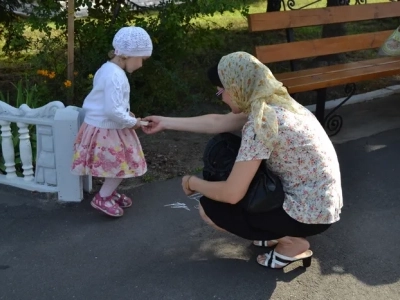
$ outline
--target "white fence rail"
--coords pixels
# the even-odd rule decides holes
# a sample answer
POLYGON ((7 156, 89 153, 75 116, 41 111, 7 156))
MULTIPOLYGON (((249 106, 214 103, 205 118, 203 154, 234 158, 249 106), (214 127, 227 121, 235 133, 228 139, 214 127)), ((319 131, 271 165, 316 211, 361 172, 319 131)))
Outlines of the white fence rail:
POLYGON ((72 202, 80 202, 83 198, 83 190, 90 192, 92 188, 92 182, 91 177, 80 177, 71 174, 70 170, 73 153, 73 144, 83 118, 81 110, 73 106, 66 107, 57 100, 39 108, 33 109, 24 104, 17 108, 0 101, 1 151, 4 161, 6 175, 0 174, 0 184, 12 186, 27 190, 48 193, 57 193, 59 201, 72 202), (29 125, 36 125, 36 166, 33 166, 33 155, 29 125), (19 144, 19 154, 23 171, 22 177, 17 176, 16 164, 15 141, 19 144), (18 132, 14 132, 17 136, 13 136, 12 127, 13 122, 17 126, 18 132))

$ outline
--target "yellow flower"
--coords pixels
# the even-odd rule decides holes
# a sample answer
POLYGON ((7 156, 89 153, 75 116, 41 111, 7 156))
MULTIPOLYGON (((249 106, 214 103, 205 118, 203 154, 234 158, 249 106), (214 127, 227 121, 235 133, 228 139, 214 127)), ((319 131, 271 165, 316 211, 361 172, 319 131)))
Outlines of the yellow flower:
POLYGON ((50 72, 48 75, 49 78, 52 79, 56 76, 55 72, 53 71, 54 72, 50 72))
POLYGON ((48 77, 49 75, 49 71, 45 70, 41 70, 41 69, 37 71, 37 74, 48 77))
POLYGON ((88 77, 88 79, 93 79, 94 75, 93 77, 93 74, 89 74, 88 77))
POLYGON ((70 80, 66 80, 64 83, 65 87, 67 88, 71 87, 72 83, 70 80))
POLYGON ((122 162, 120 166, 123 171, 129 170, 128 169, 128 164, 126 162, 122 162))

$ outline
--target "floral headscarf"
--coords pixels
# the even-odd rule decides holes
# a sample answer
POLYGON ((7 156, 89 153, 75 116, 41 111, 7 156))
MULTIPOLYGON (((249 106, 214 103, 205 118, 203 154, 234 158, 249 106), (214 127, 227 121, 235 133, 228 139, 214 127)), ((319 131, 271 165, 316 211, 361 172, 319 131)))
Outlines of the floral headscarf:
POLYGON ((294 113, 304 114, 304 110, 301 105, 294 100, 288 93, 282 83, 275 79, 270 69, 253 56, 245 52, 236 52, 225 56, 221 59, 218 65, 218 73, 224 88, 228 91, 234 104, 236 104, 242 112, 246 113, 253 117, 254 121, 254 131, 267 147, 271 147, 273 143, 278 135, 278 122, 275 110, 269 105, 274 105, 282 107, 294 113))

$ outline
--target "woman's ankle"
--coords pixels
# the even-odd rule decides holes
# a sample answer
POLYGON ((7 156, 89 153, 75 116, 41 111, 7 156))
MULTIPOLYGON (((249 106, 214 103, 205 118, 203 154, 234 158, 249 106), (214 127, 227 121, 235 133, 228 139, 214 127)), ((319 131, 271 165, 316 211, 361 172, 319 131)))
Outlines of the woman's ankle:
POLYGON ((278 240, 278 243, 275 249, 275 251, 281 254, 286 256, 293 257, 300 254, 304 252, 310 248, 310 244, 309 243, 305 238, 291 237, 285 237, 283 238, 278 240))

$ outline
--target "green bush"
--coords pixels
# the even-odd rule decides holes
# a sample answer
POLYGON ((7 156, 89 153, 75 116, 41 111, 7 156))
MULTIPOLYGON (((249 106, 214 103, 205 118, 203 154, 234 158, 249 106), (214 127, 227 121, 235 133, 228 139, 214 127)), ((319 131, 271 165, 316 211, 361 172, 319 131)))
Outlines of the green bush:
MULTIPOLYGON (((208 62, 215 63, 215 59, 223 53, 223 41, 207 26, 194 24, 193 20, 201 15, 210 16, 217 12, 221 13, 238 9, 245 15, 247 11, 246 0, 227 0, 213 1, 209 0, 183 1, 180 5, 171 0, 156 10, 133 12, 127 6, 119 7, 120 1, 102 1, 76 0, 76 8, 83 4, 89 6, 89 18, 75 19, 75 74, 73 86, 74 94, 74 105, 80 105, 91 87, 90 78, 107 58, 107 53, 112 49, 111 42, 116 31, 123 26, 133 25, 140 26, 147 30, 152 38, 154 46, 152 58, 145 62, 144 67, 128 77, 132 86, 132 107, 136 114, 159 113, 178 108, 191 101, 202 100, 206 90, 210 88, 206 83, 204 64, 208 62)), ((67 63, 67 21, 65 12, 54 13, 60 9, 59 3, 52 0, 44 0, 27 21, 27 25, 33 30, 41 32, 43 36, 35 42, 31 41, 19 46, 28 48, 33 46, 37 50, 31 61, 30 76, 36 76, 39 69, 56 75, 52 78, 39 78, 41 84, 38 93, 40 97, 51 101, 56 100, 65 101, 73 88, 66 86, 67 63)), ((228 30, 227 27, 219 30, 228 30)))
POLYGON ((4 44, 2 49, 6 54, 11 55, 26 50, 30 45, 30 39, 24 36, 24 23, 19 16, 13 13, 14 10, 21 8, 23 4, 33 2, 29 0, 8 0, 6 1, 0 1, 0 38, 4 39, 4 44))

